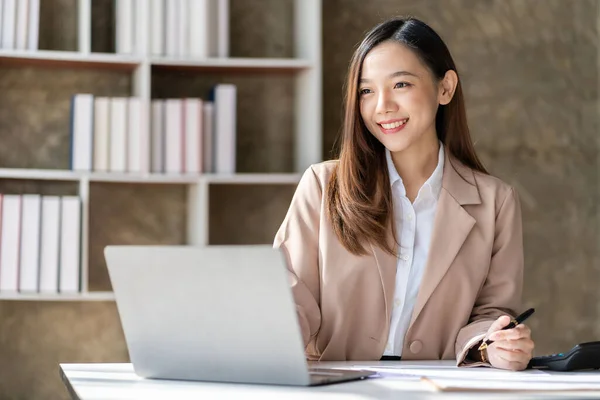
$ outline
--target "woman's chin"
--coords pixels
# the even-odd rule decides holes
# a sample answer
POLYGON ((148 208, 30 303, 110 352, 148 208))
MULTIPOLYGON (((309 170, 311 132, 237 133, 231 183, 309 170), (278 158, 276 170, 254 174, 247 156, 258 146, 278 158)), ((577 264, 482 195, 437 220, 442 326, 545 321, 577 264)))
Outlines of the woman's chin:
POLYGON ((382 143, 389 151, 393 153, 402 152, 409 148, 413 141, 408 138, 383 138, 382 143))

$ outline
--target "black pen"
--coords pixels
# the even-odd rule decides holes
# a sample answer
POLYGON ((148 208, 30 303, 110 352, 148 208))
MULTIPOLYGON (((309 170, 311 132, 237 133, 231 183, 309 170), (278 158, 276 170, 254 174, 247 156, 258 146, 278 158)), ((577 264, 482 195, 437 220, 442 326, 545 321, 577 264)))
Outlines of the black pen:
MULTIPOLYGON (((510 323, 501 329, 502 330, 512 329, 523 322, 528 318, 535 312, 535 308, 530 308, 515 318, 511 319, 510 323)), ((478 350, 484 350, 494 342, 487 339, 480 344, 478 350)))

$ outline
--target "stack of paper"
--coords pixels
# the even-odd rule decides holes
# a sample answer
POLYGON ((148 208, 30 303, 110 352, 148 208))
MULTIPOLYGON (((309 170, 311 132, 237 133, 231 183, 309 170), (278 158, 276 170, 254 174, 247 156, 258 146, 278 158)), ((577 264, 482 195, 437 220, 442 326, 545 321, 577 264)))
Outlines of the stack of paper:
POLYGON ((600 391, 600 371, 561 372, 536 370, 514 371, 508 371, 489 368, 460 368, 453 366, 421 366, 412 364, 407 366, 397 365, 391 366, 381 365, 371 366, 359 365, 353 366, 357 369, 376 371, 380 377, 385 378, 382 382, 388 385, 401 382, 419 380, 429 386, 432 390, 448 392, 475 391, 495 392, 518 391, 537 392, 592 391, 600 391))

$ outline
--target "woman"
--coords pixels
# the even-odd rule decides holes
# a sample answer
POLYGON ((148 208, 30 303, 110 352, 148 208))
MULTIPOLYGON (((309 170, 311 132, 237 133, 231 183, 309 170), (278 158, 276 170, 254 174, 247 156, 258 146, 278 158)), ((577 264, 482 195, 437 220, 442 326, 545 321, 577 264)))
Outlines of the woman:
POLYGON ((346 87, 340 159, 311 166, 302 177, 285 218, 275 238, 275 248, 281 248, 287 257, 292 288, 308 359, 327 360, 432 359, 456 359, 459 366, 485 365, 518 371, 527 367, 534 347, 529 328, 523 325, 499 332, 519 311, 523 277, 523 252, 520 204, 515 189, 488 174, 476 155, 468 129, 462 91, 455 64, 444 42, 428 25, 414 18, 397 18, 381 23, 368 33, 352 57, 346 87), (484 337, 495 342, 485 350, 477 350, 484 337))

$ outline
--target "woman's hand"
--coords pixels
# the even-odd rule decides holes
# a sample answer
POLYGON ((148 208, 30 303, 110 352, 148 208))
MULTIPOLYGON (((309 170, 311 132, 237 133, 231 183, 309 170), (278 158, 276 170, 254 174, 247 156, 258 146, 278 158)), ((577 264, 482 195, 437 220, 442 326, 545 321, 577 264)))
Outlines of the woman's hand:
POLYGON ((526 368, 532 356, 534 347, 534 343, 531 337, 531 331, 526 325, 520 324, 514 328, 506 330, 500 330, 510 323, 510 317, 506 316, 502 316, 495 321, 490 327, 486 337, 493 342, 487 349, 487 358, 492 366, 497 368, 518 371, 526 368))

